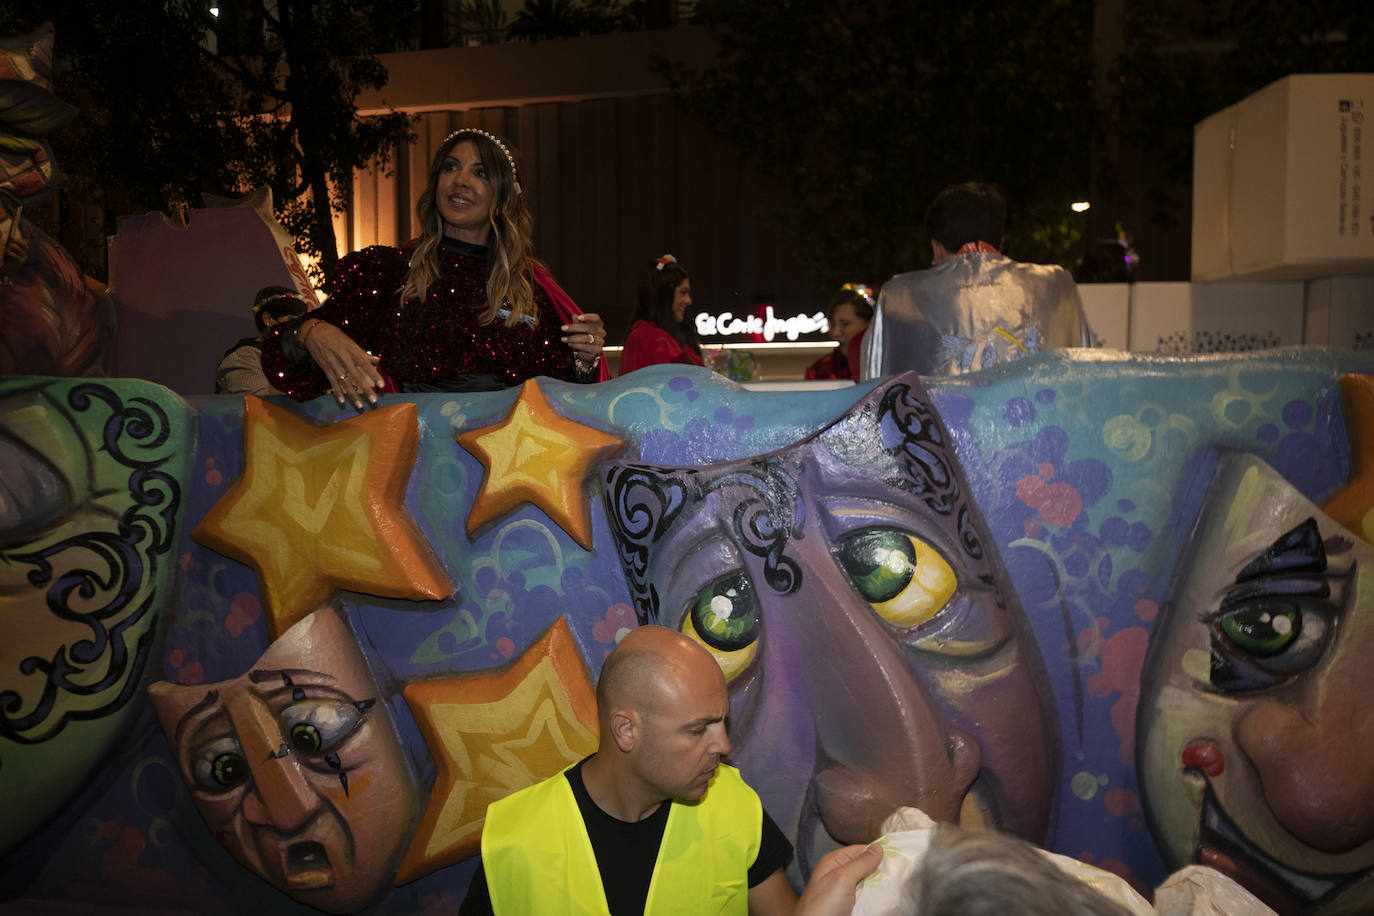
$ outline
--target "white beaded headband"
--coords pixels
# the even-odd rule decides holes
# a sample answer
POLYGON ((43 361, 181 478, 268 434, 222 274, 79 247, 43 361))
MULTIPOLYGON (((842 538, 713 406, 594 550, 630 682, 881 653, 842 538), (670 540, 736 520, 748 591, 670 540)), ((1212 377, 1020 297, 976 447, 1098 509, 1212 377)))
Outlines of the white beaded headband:
POLYGON ((464 127, 450 133, 441 145, 441 149, 446 148, 453 139, 465 134, 473 134, 482 136, 489 140, 498 147, 508 160, 514 179, 514 190, 517 195, 522 193, 515 162, 512 154, 505 144, 495 135, 483 129, 471 127, 464 127))

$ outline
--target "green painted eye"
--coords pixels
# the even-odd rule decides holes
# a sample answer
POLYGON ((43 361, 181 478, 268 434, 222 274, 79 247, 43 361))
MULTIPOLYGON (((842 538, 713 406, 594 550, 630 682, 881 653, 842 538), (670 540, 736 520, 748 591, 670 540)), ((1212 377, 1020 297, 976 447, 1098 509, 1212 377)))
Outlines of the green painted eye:
POLYGON ((221 793, 252 779, 246 759, 237 741, 226 735, 213 738, 201 746, 193 748, 189 764, 191 781, 197 789, 211 793, 221 793))
POLYGON ((910 535, 893 529, 871 528, 858 531, 842 539, 836 547, 837 559, 857 590, 882 618, 897 626, 915 626, 928 620, 944 607, 957 588, 957 578, 948 563, 934 547, 910 535))
POLYGON ((245 759, 237 753, 224 753, 215 757, 210 768, 210 777, 218 787, 226 787, 238 784, 248 776, 248 770, 245 759))
POLYGON ((1252 655, 1260 657, 1271 657, 1286 651, 1297 639, 1301 633, 1302 619, 1301 611, 1291 604, 1280 602, 1266 602, 1247 606, 1223 613, 1218 620, 1221 631, 1236 647, 1252 655))
POLYGON ((722 651, 735 651, 743 648, 757 639, 759 622, 758 608, 750 580, 742 572, 735 572, 712 582, 698 593, 691 609, 692 625, 707 645, 722 651))
POLYGON ((715 580, 698 592, 685 613, 681 629, 684 633, 702 643, 718 662, 727 681, 731 681, 748 669, 757 653, 760 622, 760 610, 751 581, 743 571, 736 571, 715 580))
POLYGON ((291 741, 294 747, 307 753, 313 753, 318 752, 322 745, 323 741, 319 731, 313 724, 303 723, 293 727, 290 733, 291 741))
POLYGON ((862 595, 872 603, 886 602, 897 596, 911 580, 916 570, 916 554, 909 537, 888 529, 875 529, 857 533, 842 542, 840 553, 841 563, 862 595))

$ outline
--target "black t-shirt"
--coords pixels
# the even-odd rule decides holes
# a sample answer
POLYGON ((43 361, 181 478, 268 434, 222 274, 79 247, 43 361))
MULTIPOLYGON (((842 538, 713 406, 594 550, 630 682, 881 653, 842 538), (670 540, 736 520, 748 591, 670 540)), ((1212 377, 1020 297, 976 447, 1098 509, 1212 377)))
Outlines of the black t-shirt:
MULTIPOLYGON (((603 812, 591 799, 582 780, 581 769, 584 760, 565 773, 578 805, 597 863, 611 916, 642 916, 659 850, 672 802, 665 800, 650 817, 638 822, 623 822, 603 812)), ((790 843, 765 810, 762 815, 759 853, 748 871, 748 887, 754 887, 788 864, 793 851, 790 843)), ((493 913, 484 869, 478 868, 459 912, 461 916, 486 916, 493 913)))

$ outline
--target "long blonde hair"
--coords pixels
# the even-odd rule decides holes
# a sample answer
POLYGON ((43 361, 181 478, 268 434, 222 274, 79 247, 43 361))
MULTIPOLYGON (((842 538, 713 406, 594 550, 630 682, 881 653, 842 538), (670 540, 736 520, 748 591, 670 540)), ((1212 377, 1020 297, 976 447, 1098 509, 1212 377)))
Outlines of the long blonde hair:
POLYGON ((437 151, 429 172, 428 186, 416 202, 420 235, 411 257, 409 274, 401 291, 402 300, 423 299, 439 275, 438 251, 443 234, 444 224, 435 202, 437 181, 445 159, 456 144, 465 141, 473 144, 492 184, 493 201, 489 215, 491 233, 488 242, 489 275, 486 288, 487 300, 478 318, 484 324, 494 321, 502 307, 510 310, 504 324, 514 326, 524 321, 538 321, 530 270, 533 264, 532 218, 523 198, 509 145, 496 136, 477 128, 462 128, 449 134, 437 151))

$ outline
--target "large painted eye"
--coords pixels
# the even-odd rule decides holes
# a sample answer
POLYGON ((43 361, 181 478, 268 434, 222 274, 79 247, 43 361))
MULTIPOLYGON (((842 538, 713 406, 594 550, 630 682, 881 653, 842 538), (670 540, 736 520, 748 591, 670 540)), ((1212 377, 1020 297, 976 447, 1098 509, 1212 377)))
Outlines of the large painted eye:
POLYGON ((1300 637, 1302 626, 1301 609, 1293 603, 1270 601, 1244 607, 1222 613, 1217 622, 1223 634, 1241 650, 1259 657, 1270 657, 1283 652, 1300 637))
POLYGON ((957 576, 941 554, 927 543, 901 531, 883 528, 869 528, 857 531, 843 538, 836 547, 837 559, 856 589, 882 618, 895 626, 910 627, 924 623, 944 607, 957 588, 957 576))
POLYGON ((1266 688, 1314 666, 1322 656, 1333 629, 1330 621, 1336 609, 1324 600, 1300 600, 1284 596, 1261 596, 1240 605, 1220 611, 1211 617, 1210 683, 1219 689, 1236 691, 1266 688))
POLYGON ((192 779, 196 787, 212 792, 220 792, 237 785, 249 778, 248 765, 237 742, 231 738, 221 738, 200 749, 190 764, 192 779))
POLYGON ((302 753, 311 755, 328 752, 354 732, 364 716, 355 704, 332 698, 320 698, 294 703, 283 710, 280 715, 284 732, 288 735, 293 749, 302 753))
POLYGON ((760 611, 752 582, 743 571, 736 570, 713 581, 698 592, 686 610, 681 631, 702 643, 718 661, 728 683, 746 670, 756 656, 760 624, 760 611))

